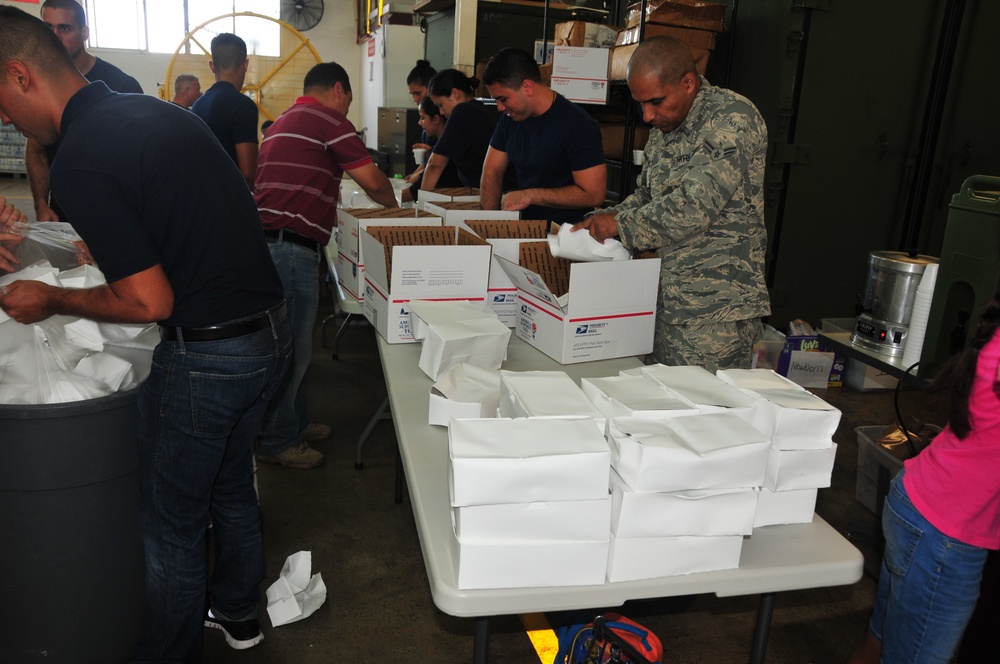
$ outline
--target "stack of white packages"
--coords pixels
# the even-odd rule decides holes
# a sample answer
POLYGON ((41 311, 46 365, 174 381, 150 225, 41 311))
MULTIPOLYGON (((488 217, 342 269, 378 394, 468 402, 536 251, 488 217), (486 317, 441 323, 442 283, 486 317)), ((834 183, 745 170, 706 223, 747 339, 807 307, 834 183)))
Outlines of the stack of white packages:
POLYGON ((756 428, 770 436, 772 443, 765 476, 759 499, 755 526, 810 522, 813 516, 818 489, 830 486, 837 445, 831 441, 841 418, 840 411, 793 382, 769 370, 759 369, 748 370, 730 369, 717 372, 721 379, 759 399, 758 405, 750 412, 748 421, 756 428))
POLYGON ((763 483, 769 454, 770 438, 730 412, 656 419, 641 417, 616 417, 608 422, 608 441, 612 448, 613 490, 612 534, 607 573, 608 581, 625 581, 738 567, 744 536, 752 534, 758 487, 763 483))
POLYGON ((431 379, 436 380, 448 370, 459 364, 468 364, 498 370, 505 358, 511 332, 491 310, 484 309, 484 303, 427 301, 412 301, 410 305, 410 327, 416 340, 422 343, 418 365, 431 379))
MULTIPOLYGON (((70 316, 54 316, 32 325, 23 325, 11 319, 0 309, 0 403, 24 405, 63 403, 97 398, 136 387, 148 375, 153 348, 159 340, 155 325, 129 325, 107 324, 70 316)), ((86 265, 59 270, 44 258, 0 278, 0 286, 23 280, 36 280, 55 287, 88 288, 105 284, 104 276, 96 268, 86 265)), ((24 240, 25 249, 30 246, 30 240, 24 240)), ((67 241, 76 235, 67 235, 67 241)))
POLYGON ((604 583, 608 556, 611 502, 608 490, 610 451, 601 433, 589 419, 519 419, 453 419, 449 427, 449 484, 456 544, 457 582, 459 589, 594 585, 604 583))
POLYGON ((683 416, 697 415, 700 411, 694 403, 672 391, 654 383, 641 375, 625 375, 619 376, 581 379, 581 389, 594 405, 609 419, 616 417, 639 417, 659 419, 683 416))

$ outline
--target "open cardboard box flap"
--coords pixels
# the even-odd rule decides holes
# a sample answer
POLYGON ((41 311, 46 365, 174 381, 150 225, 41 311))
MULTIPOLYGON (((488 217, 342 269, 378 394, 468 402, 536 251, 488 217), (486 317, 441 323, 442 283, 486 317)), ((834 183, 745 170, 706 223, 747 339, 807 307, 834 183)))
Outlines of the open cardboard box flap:
POLYGON ((486 239, 514 239, 545 240, 548 230, 549 222, 545 220, 468 220, 464 222, 477 236, 486 239))
MULTIPOLYGON (((488 242, 461 228, 450 227, 370 226, 366 231, 381 243, 384 249, 383 257, 385 270, 381 273, 388 275, 392 273, 392 249, 397 246, 490 246, 488 242)), ((373 266, 378 259, 371 257, 367 259, 373 266)))

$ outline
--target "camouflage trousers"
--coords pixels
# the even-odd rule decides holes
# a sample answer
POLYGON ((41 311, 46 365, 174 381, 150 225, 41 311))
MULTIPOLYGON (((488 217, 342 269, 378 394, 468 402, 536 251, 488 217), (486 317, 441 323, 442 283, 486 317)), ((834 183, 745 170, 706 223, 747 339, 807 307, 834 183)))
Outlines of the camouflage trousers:
POLYGON ((692 365, 701 366, 713 373, 718 369, 740 368, 745 369, 751 368, 753 346, 761 336, 763 327, 760 318, 741 321, 712 323, 703 325, 673 325, 665 323, 659 316, 655 332, 653 353, 646 358, 647 363, 660 363, 670 366, 692 365))

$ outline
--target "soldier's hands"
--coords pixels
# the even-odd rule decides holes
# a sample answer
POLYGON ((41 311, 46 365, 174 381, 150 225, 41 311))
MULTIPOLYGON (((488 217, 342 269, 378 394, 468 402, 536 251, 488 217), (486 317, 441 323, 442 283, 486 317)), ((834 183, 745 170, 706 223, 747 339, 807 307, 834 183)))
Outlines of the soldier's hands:
POLYGON ((614 212, 593 215, 575 224, 571 232, 577 232, 585 230, 589 231, 592 237, 602 244, 607 239, 616 237, 618 234, 618 227, 614 212))

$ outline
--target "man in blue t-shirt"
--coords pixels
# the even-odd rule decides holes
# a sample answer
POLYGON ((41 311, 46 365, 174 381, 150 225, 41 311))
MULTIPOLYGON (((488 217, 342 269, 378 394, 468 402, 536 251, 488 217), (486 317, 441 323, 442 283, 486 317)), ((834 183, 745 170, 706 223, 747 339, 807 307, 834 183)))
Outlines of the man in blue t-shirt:
POLYGON ((203 119, 219 140, 223 147, 236 164, 251 190, 253 189, 258 157, 258 113, 256 104, 241 92, 245 79, 248 65, 247 50, 244 40, 232 33, 221 33, 211 40, 212 59, 209 64, 217 80, 192 106, 190 110, 203 119))
POLYGON ((502 115, 491 140, 484 164, 480 186, 483 209, 520 210, 523 219, 545 219, 562 223, 575 223, 595 207, 603 204, 607 189, 607 172, 598 125, 588 114, 542 83, 537 63, 527 52, 515 48, 505 48, 492 58, 482 77, 502 115), (502 193, 503 175, 511 165, 516 170, 518 190, 502 193))

